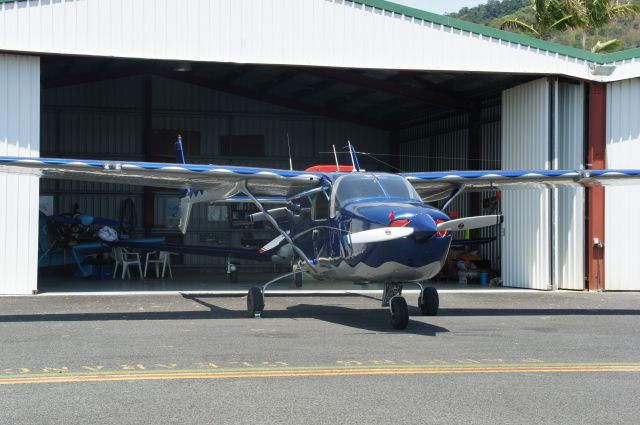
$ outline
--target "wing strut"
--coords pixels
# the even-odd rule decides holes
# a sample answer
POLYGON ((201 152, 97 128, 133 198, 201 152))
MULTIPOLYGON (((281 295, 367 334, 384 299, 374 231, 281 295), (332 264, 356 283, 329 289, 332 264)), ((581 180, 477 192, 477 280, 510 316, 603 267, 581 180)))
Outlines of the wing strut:
POLYGON ((276 219, 271 215, 254 196, 247 187, 246 181, 243 181, 241 191, 246 195, 247 195, 257 208, 263 213, 263 217, 269 222, 292 247, 295 252, 308 264, 311 269, 315 271, 315 266, 299 247, 296 246, 293 240, 286 231, 279 226, 276 219))
POLYGON ((464 191, 465 187, 465 185, 460 185, 457 189, 447 200, 444 204, 441 209, 443 211, 464 191))

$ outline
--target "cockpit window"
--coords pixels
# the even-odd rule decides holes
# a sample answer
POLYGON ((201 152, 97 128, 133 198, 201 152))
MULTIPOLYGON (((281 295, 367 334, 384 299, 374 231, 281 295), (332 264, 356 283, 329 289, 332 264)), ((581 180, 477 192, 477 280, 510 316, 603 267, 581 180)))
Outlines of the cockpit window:
POLYGON ((360 175, 354 174, 352 175, 347 175, 340 179, 336 192, 336 200, 339 204, 343 204, 352 199, 358 198, 379 197, 384 197, 386 194, 376 179, 374 175, 360 175))
POLYGON ((375 175, 388 197, 395 197, 404 198, 419 199, 417 194, 409 182, 405 179, 399 176, 393 175, 375 175))
POLYGON ((340 177, 335 183, 331 209, 332 214, 343 205, 352 199, 377 197, 400 198, 420 200, 419 196, 415 190, 407 180, 400 176, 385 174, 354 174, 356 173, 340 177))

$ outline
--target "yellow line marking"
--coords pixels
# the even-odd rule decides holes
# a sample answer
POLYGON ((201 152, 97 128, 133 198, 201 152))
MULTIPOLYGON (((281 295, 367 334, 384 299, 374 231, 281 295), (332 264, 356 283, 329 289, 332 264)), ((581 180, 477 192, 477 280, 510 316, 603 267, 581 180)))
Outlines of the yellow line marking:
POLYGON ((65 374, 12 377, 0 378, 0 385, 30 384, 39 383, 97 382, 120 381, 175 380, 198 379, 235 379, 289 377, 359 376, 368 375, 418 375, 441 374, 483 374, 550 373, 601 373, 640 372, 640 364, 561 364, 559 365, 537 365, 533 366, 513 365, 489 366, 480 367, 472 366, 444 367, 422 366, 415 367, 373 368, 336 368, 304 369, 252 370, 240 371, 236 370, 202 371, 150 371, 146 373, 118 373, 114 372, 101 374, 65 374))

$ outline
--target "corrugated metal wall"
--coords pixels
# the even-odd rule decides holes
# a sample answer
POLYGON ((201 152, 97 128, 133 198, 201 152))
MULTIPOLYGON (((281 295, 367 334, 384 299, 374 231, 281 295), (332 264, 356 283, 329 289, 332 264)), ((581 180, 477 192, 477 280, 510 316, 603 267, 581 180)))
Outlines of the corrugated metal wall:
MULTIPOLYGON (((550 200, 548 188, 538 190, 509 190, 503 192, 502 201, 505 220, 503 228, 502 249, 504 253, 502 257, 502 277, 505 286, 541 289, 550 289, 551 270, 550 251, 550 200)), ((550 165, 549 156, 550 95, 549 90, 549 82, 544 78, 504 91, 502 97, 502 168, 506 170, 523 169, 548 169, 550 165)))
MULTIPOLYGON (((558 288, 562 289, 583 290, 585 286, 585 265, 584 261, 585 249, 585 223, 584 219, 585 209, 584 188, 557 188, 556 192, 557 196, 557 235, 558 240, 557 265, 558 288)), ((559 83, 558 88, 558 114, 557 169, 584 169, 584 164, 584 87, 583 83, 577 84, 559 83)))
MULTIPOLYGON (((468 115, 465 114, 442 119, 428 119, 426 124, 404 128, 399 132, 399 156, 398 167, 406 172, 421 171, 433 171, 464 170, 468 169, 469 156, 468 115)), ((481 142, 481 169, 499 169, 501 153, 500 138, 500 105, 484 107, 482 111, 481 142)), ((470 194, 462 194, 447 208, 447 212, 457 211, 462 218, 470 214, 470 194)), ((499 244, 495 242, 481 246, 481 255, 497 266, 499 261, 499 244)), ((481 237, 492 237, 496 236, 497 229, 489 228, 481 231, 481 237)), ((494 193, 481 193, 480 199, 482 212, 482 198, 494 196, 494 193)), ((455 232, 454 237, 461 240, 464 236, 463 232, 455 232)))
MULTIPOLYGON (((607 290, 640 290, 640 274, 637 266, 640 253, 637 242, 640 238, 640 227, 636 225, 640 208, 640 192, 637 187, 606 187, 605 192, 605 286, 607 290)), ((640 168, 640 78, 614 83, 607 85, 607 150, 606 154, 607 168, 640 168)))
MULTIPOLYGON (((0 261, 0 294, 31 294, 37 287, 38 221, 39 189, 38 178, 33 176, 0 173, 0 261)), ((0 156, 13 156, 38 157, 40 144, 40 62, 38 57, 8 55, 0 54, 0 156)))
MULTIPOLYGON (((290 135, 294 167, 299 170, 316 163, 332 163, 332 155, 318 153, 331 151, 331 145, 342 146, 349 140, 360 150, 387 154, 389 146, 389 133, 382 131, 322 117, 308 115, 280 107, 159 77, 152 77, 152 127, 158 129, 200 133, 200 154, 186 159, 195 163, 221 163, 268 167, 289 167, 286 134, 290 135), (221 135, 260 134, 264 136, 266 153, 264 157, 256 158, 219 157, 221 135)), ((144 160, 143 128, 144 77, 131 77, 94 83, 43 90, 42 151, 49 156, 144 160)), ((143 189, 135 186, 42 180, 42 194, 55 194, 55 212, 71 211, 76 203, 81 210, 95 215, 118 219, 121 202, 130 197, 136 206, 138 234, 142 235, 143 213, 143 189)), ((220 236, 217 232, 230 226, 208 221, 206 204, 194 209, 185 243, 206 244, 220 236)), ((176 233, 175 224, 163 226, 167 200, 178 196, 176 192, 163 192, 156 195, 155 203, 156 233, 176 233)), ((184 262, 189 265, 219 264, 222 260, 208 257, 185 256, 184 262)), ((244 229, 234 229, 229 232, 229 242, 238 248, 244 229)), ((381 169, 379 163, 362 158, 363 165, 370 170, 381 169)), ((263 231, 253 231, 255 238, 269 238, 272 233, 263 231)))
MULTIPOLYGON (((587 79, 592 77, 586 61, 463 30, 347 0, 162 0, 31 0, 0 3, 0 49, 90 56, 131 57, 237 63, 262 63, 384 69, 446 70, 468 72, 471 63, 475 72, 507 72, 548 75, 561 69, 563 74, 587 79)), ((389 9, 393 5, 375 1, 376 5, 389 9)), ((619 64, 622 69, 635 64, 619 64)))

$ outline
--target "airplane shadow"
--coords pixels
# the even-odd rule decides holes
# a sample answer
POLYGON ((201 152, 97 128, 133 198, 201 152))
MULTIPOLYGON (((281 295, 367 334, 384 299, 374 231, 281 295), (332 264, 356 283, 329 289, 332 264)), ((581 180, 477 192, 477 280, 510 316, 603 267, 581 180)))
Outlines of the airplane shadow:
MULTIPOLYGON (((450 331, 445 328, 428 323, 429 317, 422 317, 417 307, 409 306, 411 317, 421 317, 421 320, 410 319, 409 326, 403 331, 395 331, 390 327, 388 310, 384 308, 353 308, 331 305, 303 304, 288 306, 286 310, 269 310, 269 299, 263 315, 265 321, 271 318, 314 319, 370 332, 383 333, 400 333, 432 336, 450 331)), ((184 298, 203 305, 208 310, 190 311, 157 311, 69 313, 25 314, 0 315, 0 323, 59 322, 162 320, 216 320, 248 318, 245 307, 245 297, 236 296, 237 304, 234 309, 224 308, 205 301, 206 298, 221 298, 215 295, 194 295, 182 294, 184 298)), ((440 308, 439 317, 490 317, 521 316, 640 316, 640 309, 541 308, 537 309, 467 308, 440 308)))
MULTIPOLYGON (((401 331, 391 329, 388 308, 350 308, 332 305, 303 304, 288 306, 286 310, 269 310, 269 302, 267 298, 266 308, 263 314, 263 320, 267 321, 271 318, 304 319, 315 319, 365 331, 377 333, 412 334, 426 336, 435 336, 439 333, 449 332, 448 329, 418 320, 410 319, 408 327, 401 331)), ((170 320, 202 320, 249 319, 245 308, 245 297, 237 297, 237 306, 233 309, 226 308, 207 302, 202 298, 220 298, 215 295, 194 295, 182 294, 183 298, 193 301, 207 308, 207 310, 189 311, 153 311, 70 313, 24 314, 0 315, 0 323, 66 322, 117 321, 170 320)), ((421 316, 418 308, 410 306, 410 316, 421 316)))
MULTIPOLYGON (((269 310, 268 298, 262 317, 266 320, 273 318, 302 319, 314 319, 375 333, 401 333, 428 336, 435 336, 439 333, 450 332, 445 328, 410 318, 408 326, 405 330, 395 330, 391 328, 388 309, 384 308, 350 308, 332 305, 302 304, 288 306, 286 310, 269 310)), ((247 317, 247 311, 242 311, 225 309, 207 302, 202 299, 216 297, 206 295, 195 296, 183 294, 184 298, 192 300, 210 309, 214 319, 225 319, 241 317, 247 317)), ((419 309, 409 306, 411 316, 421 316, 419 309)), ((359 296, 353 294, 349 296, 359 296)))

